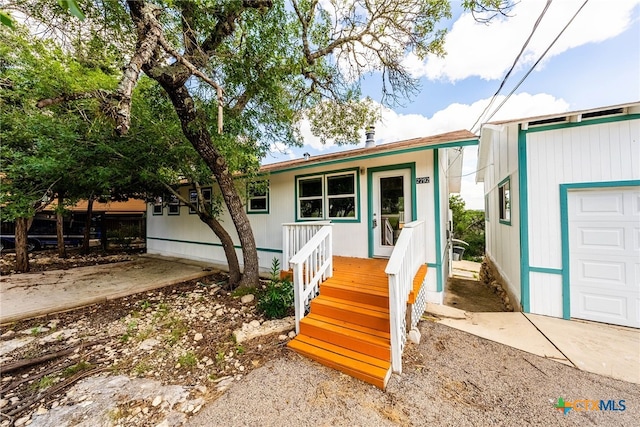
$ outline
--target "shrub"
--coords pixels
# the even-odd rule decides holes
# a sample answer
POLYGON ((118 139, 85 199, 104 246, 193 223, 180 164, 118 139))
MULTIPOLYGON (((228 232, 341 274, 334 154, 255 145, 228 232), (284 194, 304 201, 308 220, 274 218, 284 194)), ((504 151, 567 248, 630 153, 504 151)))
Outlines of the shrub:
POLYGON ((266 317, 271 319, 282 318, 288 315, 293 311, 294 297, 294 291, 293 284, 287 279, 279 280, 280 264, 277 258, 273 258, 271 272, 271 278, 265 289, 259 295, 257 307, 266 317))

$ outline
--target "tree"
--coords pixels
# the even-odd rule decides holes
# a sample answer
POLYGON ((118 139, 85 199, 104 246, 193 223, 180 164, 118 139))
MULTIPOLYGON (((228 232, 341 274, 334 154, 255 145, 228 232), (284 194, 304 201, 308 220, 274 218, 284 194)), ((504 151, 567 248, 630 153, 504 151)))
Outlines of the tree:
MULTIPOLYGON (((264 0, 172 1, 156 3, 130 0, 123 3, 112 1, 81 5, 93 32, 85 31, 103 37, 105 31, 113 35, 113 43, 119 43, 123 70, 119 85, 115 90, 66 93, 39 102, 42 107, 92 96, 102 96, 104 111, 114 119, 118 133, 124 136, 130 129, 132 94, 142 72, 160 84, 173 105, 184 135, 214 175, 241 242, 244 264, 241 285, 256 286, 258 278, 258 257, 252 229, 233 181, 234 166, 230 159, 235 152, 245 159, 259 157, 273 141, 300 144, 300 136, 296 129, 302 118, 310 119, 313 131, 323 138, 334 138, 338 143, 357 142, 359 131, 376 117, 368 103, 361 99, 360 78, 369 72, 381 72, 385 103, 400 103, 417 90, 417 81, 412 78, 403 61, 406 52, 413 52, 422 57, 429 53, 442 54, 445 31, 436 29, 437 21, 450 16, 449 2, 440 0, 392 0, 377 2, 366 0, 342 1, 290 0, 288 8, 282 1, 264 0), (214 122, 208 113, 212 108, 218 111, 214 122)), ((43 23, 65 19, 46 3, 37 2, 38 7, 28 11, 43 23)), ((502 10, 502 0, 478 0, 464 2, 466 7, 502 10)))
POLYGON ((464 253, 464 259, 476 259, 484 255, 485 241, 485 221, 484 212, 479 210, 467 210, 464 201, 460 195, 455 194, 450 196, 449 203, 449 207, 452 211, 453 229, 453 238, 465 241, 469 244, 464 253))

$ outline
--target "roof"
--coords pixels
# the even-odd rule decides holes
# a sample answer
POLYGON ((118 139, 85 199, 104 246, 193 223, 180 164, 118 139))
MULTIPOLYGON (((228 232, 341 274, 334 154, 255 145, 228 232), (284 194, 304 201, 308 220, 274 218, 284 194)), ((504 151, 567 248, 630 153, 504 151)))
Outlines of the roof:
MULTIPOLYGON (((579 116, 591 113, 619 109, 640 108, 640 101, 609 106, 567 112, 563 112, 545 115, 498 121, 490 122, 484 124, 481 126, 490 125, 499 125, 517 123, 528 123, 548 120, 560 117, 579 116)), ((639 111, 635 111, 636 114, 639 111)))
POLYGON ((530 126, 538 126, 544 129, 544 125, 550 125, 565 124, 574 125, 580 122, 586 122, 586 119, 608 118, 608 117, 640 114, 640 101, 635 102, 601 107, 589 109, 558 113, 553 114, 485 123, 481 126, 477 165, 476 182, 484 182, 485 169, 488 161, 490 143, 494 133, 498 133, 504 131, 504 125, 511 124, 521 124, 523 130, 530 129, 530 126))
MULTIPOLYGON (((130 199, 126 201, 112 201, 104 203, 95 201, 93 205, 93 212, 103 212, 111 214, 137 214, 146 212, 146 203, 144 200, 136 199, 130 199)), ((86 212, 88 204, 87 200, 81 200, 73 206, 66 208, 73 212, 86 212)), ((53 210, 56 205, 55 201, 48 206, 46 210, 53 210)))
POLYGON ((436 146, 443 144, 448 144, 458 142, 473 140, 477 140, 478 136, 467 130, 459 130, 451 132, 430 136, 416 138, 378 145, 367 148, 360 148, 334 153, 312 156, 308 159, 296 159, 265 165, 261 167, 260 172, 265 173, 292 169, 313 164, 314 166, 322 163, 344 159, 348 159, 375 154, 393 153, 395 151, 399 151, 414 148, 436 146))

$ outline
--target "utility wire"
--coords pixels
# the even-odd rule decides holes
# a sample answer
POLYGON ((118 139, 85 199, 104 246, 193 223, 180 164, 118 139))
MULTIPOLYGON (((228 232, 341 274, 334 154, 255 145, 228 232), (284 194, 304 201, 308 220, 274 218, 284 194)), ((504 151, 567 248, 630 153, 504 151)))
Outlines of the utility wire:
POLYGON ((487 112, 491 107, 495 101, 498 95, 503 88, 514 69, 539 26, 540 23, 547 11, 553 0, 547 0, 545 6, 534 24, 530 33, 513 63, 508 71, 505 75, 499 87, 492 97, 490 101, 479 116, 471 127, 471 131, 475 133, 473 130, 487 112))
POLYGON ((545 56, 580 12, 588 2, 590 0, 585 0, 578 10, 577 10, 569 21, 535 63, 506 97, 486 120, 489 121, 500 109, 520 86, 524 81, 541 61, 545 56))

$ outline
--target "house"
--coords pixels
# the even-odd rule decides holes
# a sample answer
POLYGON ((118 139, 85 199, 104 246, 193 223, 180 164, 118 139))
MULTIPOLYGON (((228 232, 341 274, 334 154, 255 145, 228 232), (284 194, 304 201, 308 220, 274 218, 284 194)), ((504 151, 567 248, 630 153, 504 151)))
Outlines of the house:
MULTIPOLYGON (((466 130, 448 133, 385 144, 375 145, 373 132, 368 132, 366 147, 342 152, 313 156, 262 166, 259 182, 244 183, 239 179, 239 187, 247 193, 246 209, 255 236, 261 270, 267 273, 275 256, 284 270, 292 270, 296 292, 296 327, 299 334, 289 345, 319 361, 321 352, 327 357, 322 362, 384 388, 393 364, 393 371, 401 371, 401 352, 409 329, 416 324, 428 301, 442 303, 445 283, 449 269, 449 192, 459 192, 463 146, 478 144, 477 137, 466 130)), ((203 260, 225 265, 225 257, 220 242, 202 222, 175 198, 167 203, 150 204, 147 217, 147 251, 151 253, 203 260)), ((228 213, 223 210, 221 221, 238 245, 238 238, 228 213)), ((211 200, 219 191, 214 185, 203 190, 203 197, 211 200)), ((188 187, 180 189, 185 197, 196 197, 188 187)))
POLYGON ((575 318, 640 328, 640 103, 636 103, 486 124, 481 127, 477 180, 484 183, 486 218, 486 255, 492 269, 511 298, 522 311, 566 319, 575 318))

